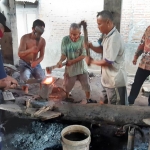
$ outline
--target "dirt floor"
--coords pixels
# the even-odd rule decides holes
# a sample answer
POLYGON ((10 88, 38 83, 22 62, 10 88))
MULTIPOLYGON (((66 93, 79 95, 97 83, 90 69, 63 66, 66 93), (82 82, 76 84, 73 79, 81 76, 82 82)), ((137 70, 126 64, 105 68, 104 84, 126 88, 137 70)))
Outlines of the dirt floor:
MULTIPOLYGON (((38 120, 21 119, 7 115, 5 119, 6 122, 4 126, 5 130, 2 129, 2 150, 62 150, 61 143, 61 139, 60 134, 63 128, 69 125, 76 124, 84 125, 90 129, 91 133, 92 140, 90 146, 90 150, 126 150, 127 142, 127 133, 121 136, 117 136, 115 134, 119 127, 110 125, 95 125, 91 126, 91 124, 83 122, 73 122, 63 121, 59 118, 46 121, 43 122, 38 120)), ((55 101, 60 101, 64 99, 65 95, 64 91, 60 90, 58 95, 56 88, 63 87, 63 72, 53 72, 52 75, 56 77, 61 78, 54 84, 54 88, 52 93, 49 98, 55 101)), ((141 127, 144 133, 145 137, 145 141, 143 142, 140 133, 136 132, 135 142, 135 146, 134 150, 148 150, 149 128, 147 127, 141 127)), ((85 95, 83 91, 79 82, 77 81, 74 88, 72 92, 72 97, 77 101, 83 101, 80 103, 84 104, 86 103, 85 99, 85 95)), ((96 73, 95 77, 91 78, 91 85, 92 89, 91 98, 99 101, 99 94, 98 92, 99 88, 100 76, 96 73)), ((141 91, 138 97, 135 102, 135 105, 145 106, 148 104, 147 99, 148 94, 143 94, 141 91)), ((31 85, 30 88, 30 93, 34 94, 38 94, 39 90, 39 85, 31 85)), ((132 82, 134 78, 129 76, 127 90, 129 95, 132 82)), ((143 86, 150 87, 150 82, 146 81, 143 86)))

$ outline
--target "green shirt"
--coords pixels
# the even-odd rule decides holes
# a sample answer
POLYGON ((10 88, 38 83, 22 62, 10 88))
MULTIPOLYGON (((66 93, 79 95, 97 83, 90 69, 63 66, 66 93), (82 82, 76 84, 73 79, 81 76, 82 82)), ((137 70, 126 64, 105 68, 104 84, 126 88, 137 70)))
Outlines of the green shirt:
MULTIPOLYGON (((83 48, 84 37, 82 36, 80 36, 79 40, 77 42, 73 42, 70 38, 69 36, 65 36, 62 40, 61 48, 62 54, 66 56, 67 58, 67 60, 71 60, 75 59, 80 56, 86 56, 86 51, 84 47, 83 48)), ((83 73, 87 72, 87 66, 85 61, 84 59, 70 66, 66 66, 65 70, 65 74, 66 72, 70 77, 75 76, 81 74, 85 74, 83 73)))

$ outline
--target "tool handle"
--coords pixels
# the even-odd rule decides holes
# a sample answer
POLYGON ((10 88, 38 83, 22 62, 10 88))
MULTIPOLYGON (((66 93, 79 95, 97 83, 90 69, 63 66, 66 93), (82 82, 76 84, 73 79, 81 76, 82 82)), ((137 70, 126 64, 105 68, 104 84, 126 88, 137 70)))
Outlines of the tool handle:
POLYGON ((67 63, 67 61, 63 62, 62 61, 62 66, 65 66, 67 63))
MULTIPOLYGON (((86 45, 88 45, 88 37, 87 24, 85 20, 82 20, 79 25, 81 26, 82 25, 83 26, 84 40, 84 44, 86 45)), ((86 49, 87 56, 90 56, 90 50, 91 49, 87 48, 86 49)), ((85 46, 87 47, 89 46, 85 46)))
MULTIPOLYGON (((58 65, 51 66, 52 68, 52 70, 56 68, 60 68, 59 67, 58 65)), ((62 67, 66 65, 67 63, 67 61, 63 62, 62 63, 62 67)))
MULTIPOLYGON (((47 74, 51 74, 51 71, 54 69, 60 67, 57 65, 53 65, 55 66, 47 67, 46 66, 46 70, 47 74)), ((67 63, 67 61, 63 62, 62 61, 62 66, 65 66, 67 63)))

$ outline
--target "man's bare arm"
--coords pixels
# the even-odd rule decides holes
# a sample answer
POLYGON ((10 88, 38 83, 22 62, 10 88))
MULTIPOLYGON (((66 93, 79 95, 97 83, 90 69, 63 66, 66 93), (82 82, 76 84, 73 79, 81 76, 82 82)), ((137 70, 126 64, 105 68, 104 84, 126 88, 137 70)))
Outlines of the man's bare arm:
POLYGON ((71 60, 72 61, 74 62, 72 63, 76 63, 84 59, 86 56, 82 56, 84 55, 80 56, 75 59, 71 60))
POLYGON ((23 36, 20 41, 19 50, 18 51, 18 55, 21 59, 22 58, 31 53, 35 53, 37 49, 37 46, 32 47, 28 49, 26 49, 26 40, 25 36, 23 36))
POLYGON ((67 62, 67 66, 73 65, 74 64, 84 59, 86 56, 83 55, 76 58, 77 59, 68 60, 67 62))
POLYGON ((99 53, 103 53, 103 47, 101 46, 96 47, 92 45, 94 44, 90 43, 89 44, 89 48, 91 48, 94 52, 99 53))
POLYGON ((98 61, 94 60, 91 60, 91 64, 94 64, 100 66, 109 66, 113 64, 107 62, 107 61, 103 59, 104 60, 96 60, 98 61))
POLYGON ((66 60, 67 57, 63 54, 62 54, 60 59, 58 63, 57 64, 60 69, 62 67, 62 63, 65 59, 66 60))
POLYGON ((60 59, 59 62, 63 62, 67 57, 63 54, 62 54, 60 59))
POLYGON ((41 48, 39 52, 40 52, 39 58, 38 58, 35 60, 37 63, 38 64, 43 60, 45 52, 45 47, 46 43, 44 39, 43 40, 42 47, 41 48))
POLYGON ((6 88, 4 89, 14 88, 18 86, 18 82, 13 78, 11 76, 7 76, 6 78, 0 80, 0 88, 6 88))

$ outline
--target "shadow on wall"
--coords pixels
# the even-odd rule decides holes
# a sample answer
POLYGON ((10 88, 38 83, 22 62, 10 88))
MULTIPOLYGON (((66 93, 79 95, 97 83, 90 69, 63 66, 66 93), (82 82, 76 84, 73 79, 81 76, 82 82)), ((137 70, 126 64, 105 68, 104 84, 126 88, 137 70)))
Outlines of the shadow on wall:
POLYGON ((132 21, 129 26, 129 33, 127 33, 128 35, 128 43, 125 44, 125 52, 126 50, 125 57, 126 65, 126 69, 129 74, 135 74, 138 66, 139 64, 140 59, 139 57, 136 67, 135 64, 134 66, 132 62, 135 52, 136 51, 139 44, 144 33, 144 32, 149 25, 148 21, 144 20, 141 20, 137 22, 134 21, 136 20, 132 20, 132 21))
POLYGON ((137 65, 133 65, 132 61, 134 57, 135 53, 136 49, 137 51, 138 43, 128 43, 126 44, 125 45, 125 61, 126 69, 127 73, 131 74, 135 74, 136 71, 139 63, 140 58, 139 57, 138 61, 137 65))
POLYGON ((149 25, 149 23, 147 22, 148 21, 142 20, 136 23, 133 21, 130 25, 129 36, 127 37, 129 37, 128 41, 134 43, 139 43, 144 33, 144 32, 149 25))

